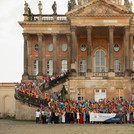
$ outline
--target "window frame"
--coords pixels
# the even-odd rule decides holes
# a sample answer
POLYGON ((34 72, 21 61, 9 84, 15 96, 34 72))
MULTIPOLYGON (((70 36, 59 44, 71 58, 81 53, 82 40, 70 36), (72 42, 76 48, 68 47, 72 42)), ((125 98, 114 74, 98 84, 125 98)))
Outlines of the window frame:
POLYGON ((103 49, 98 49, 95 53, 95 68, 94 66, 95 72, 106 72, 106 56, 105 51, 101 50, 103 49), (97 51, 99 53, 98 56, 99 59, 97 59, 97 51), (102 58, 103 54, 102 56, 102 51, 104 55, 104 58, 102 58), (103 59, 104 61, 103 60, 104 64, 105 65, 101 65, 103 64, 102 61, 103 59), (102 69, 103 67, 104 69, 105 70, 102 69), (97 69, 98 67, 98 71, 97 69), (97 66, 97 64, 98 64, 98 65, 97 66))

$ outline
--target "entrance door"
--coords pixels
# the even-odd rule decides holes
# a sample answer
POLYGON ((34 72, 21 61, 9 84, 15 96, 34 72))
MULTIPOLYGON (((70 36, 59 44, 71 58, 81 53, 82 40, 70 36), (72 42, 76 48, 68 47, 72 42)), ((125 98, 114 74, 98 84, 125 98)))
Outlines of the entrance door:
POLYGON ((97 102, 101 99, 105 99, 106 97, 106 90, 104 89, 96 89, 95 92, 95 101, 97 102))

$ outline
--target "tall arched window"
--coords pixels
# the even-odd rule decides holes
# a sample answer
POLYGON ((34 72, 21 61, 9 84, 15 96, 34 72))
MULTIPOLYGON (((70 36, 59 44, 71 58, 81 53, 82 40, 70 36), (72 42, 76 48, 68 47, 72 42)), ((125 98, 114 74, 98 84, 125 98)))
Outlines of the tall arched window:
POLYGON ((38 74, 38 60, 34 60, 34 65, 33 70, 33 74, 36 75, 38 74))
POLYGON ((114 72, 120 72, 120 61, 118 60, 114 60, 114 72))
POLYGON ((53 75, 53 60, 48 60, 47 63, 47 74, 49 75, 53 75))
POLYGON ((95 59, 95 71, 98 72, 105 72, 106 70, 106 64, 105 61, 106 61, 105 57, 106 59, 105 54, 103 50, 98 50, 97 52, 96 50, 95 59))
POLYGON ((86 60, 82 60, 81 62, 80 60, 80 72, 86 72, 87 70, 87 61, 86 60))
POLYGON ((67 64, 67 60, 62 60, 61 67, 61 72, 65 72, 66 70, 66 73, 68 69, 67 64))

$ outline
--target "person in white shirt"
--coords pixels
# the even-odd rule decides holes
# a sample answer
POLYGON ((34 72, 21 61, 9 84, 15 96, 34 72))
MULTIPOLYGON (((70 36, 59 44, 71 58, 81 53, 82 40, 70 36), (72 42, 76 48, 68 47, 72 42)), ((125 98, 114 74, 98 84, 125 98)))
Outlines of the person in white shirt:
POLYGON ((39 123, 40 115, 41 114, 39 109, 37 109, 36 114, 36 123, 39 123))

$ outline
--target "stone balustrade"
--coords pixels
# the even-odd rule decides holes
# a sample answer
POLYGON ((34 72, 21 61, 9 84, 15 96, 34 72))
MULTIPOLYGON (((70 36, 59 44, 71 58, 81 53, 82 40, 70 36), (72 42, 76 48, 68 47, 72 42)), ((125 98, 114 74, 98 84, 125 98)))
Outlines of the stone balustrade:
POLYGON ((24 15, 25 22, 26 21, 33 21, 31 22, 38 21, 48 22, 51 21, 49 22, 54 21, 65 22, 69 20, 67 19, 66 15, 40 15, 36 14, 32 14, 30 15, 24 15))

